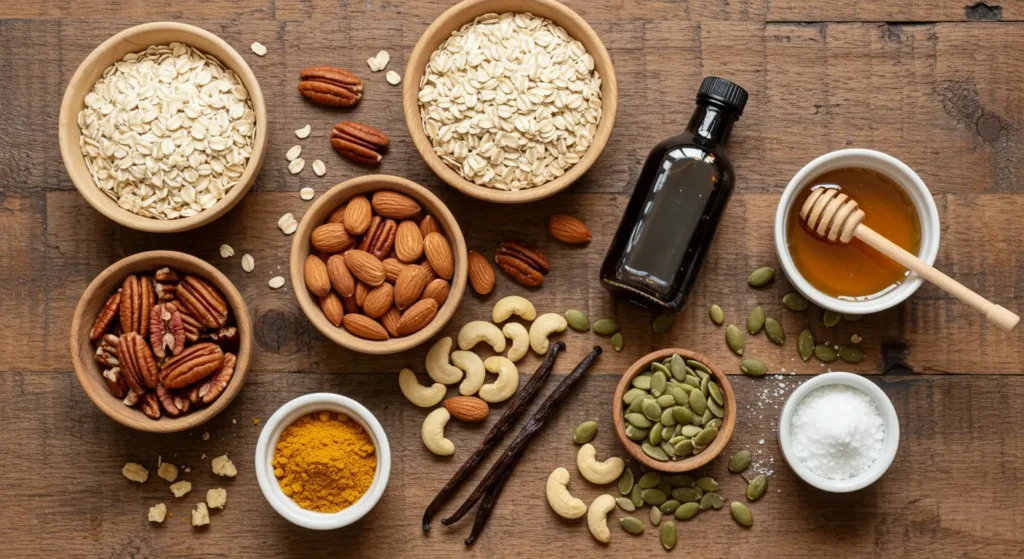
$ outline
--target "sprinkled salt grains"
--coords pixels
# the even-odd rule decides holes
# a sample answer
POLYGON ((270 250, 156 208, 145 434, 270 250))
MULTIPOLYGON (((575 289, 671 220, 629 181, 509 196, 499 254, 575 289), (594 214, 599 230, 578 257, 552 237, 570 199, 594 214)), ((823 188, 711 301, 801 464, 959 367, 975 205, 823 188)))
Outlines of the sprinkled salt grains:
POLYGON ((798 460, 816 474, 828 479, 841 480, 851 479, 865 472, 880 456, 885 433, 885 425, 879 411, 869 396, 856 388, 839 384, 823 386, 811 392, 801 400, 792 417, 790 429, 794 452, 798 460))

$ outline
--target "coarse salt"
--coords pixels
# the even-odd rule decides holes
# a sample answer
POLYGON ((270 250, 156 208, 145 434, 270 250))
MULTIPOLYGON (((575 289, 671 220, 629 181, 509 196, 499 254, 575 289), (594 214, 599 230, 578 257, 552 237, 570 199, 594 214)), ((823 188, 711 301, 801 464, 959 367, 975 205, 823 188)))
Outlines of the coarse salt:
POLYGON ((859 389, 845 385, 836 384, 819 387, 808 394, 799 402, 790 422, 790 434, 796 459, 814 473, 827 479, 844 481, 865 473, 880 456, 885 435, 885 424, 877 407, 870 397, 859 389))

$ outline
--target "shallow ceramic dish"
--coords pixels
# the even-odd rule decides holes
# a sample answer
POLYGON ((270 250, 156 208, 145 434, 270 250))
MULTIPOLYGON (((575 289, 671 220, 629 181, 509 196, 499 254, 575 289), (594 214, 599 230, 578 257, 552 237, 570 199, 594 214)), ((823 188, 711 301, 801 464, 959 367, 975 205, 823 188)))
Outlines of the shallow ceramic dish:
POLYGON ((283 517, 296 525, 315 530, 329 530, 344 527, 362 518, 377 504, 383 494, 389 480, 391 465, 391 456, 389 442, 381 425, 372 413, 359 403, 347 397, 328 393, 314 393, 297 398, 285 404, 268 419, 259 437, 254 460, 258 483, 263 494, 272 507, 283 517), (321 513, 301 508, 283 492, 275 476, 272 463, 274 450, 282 433, 287 426, 303 416, 320 411, 345 413, 366 430, 373 442, 377 459, 377 466, 374 478, 367 492, 351 506, 335 513, 321 513))
POLYGON ((617 105, 617 84, 611 60, 598 35, 581 17, 568 7, 554 0, 465 0, 444 12, 424 32, 411 54, 403 80, 403 109, 407 125, 417 150, 431 169, 449 185, 474 198, 499 203, 525 203, 546 198, 568 187, 585 173, 597 159, 608 141, 614 124, 617 105), (419 84, 432 54, 451 33, 484 13, 527 12, 549 19, 566 30, 569 35, 581 42, 594 59, 596 68, 602 80, 602 117, 591 145, 581 160, 557 179, 542 185, 517 191, 506 191, 478 185, 464 178, 445 164, 435 152, 423 129, 418 102, 419 84))
POLYGON ((888 469, 895 457, 898 448, 900 434, 898 418, 894 407, 885 393, 874 383, 859 375, 842 372, 833 372, 816 376, 800 385, 789 397, 783 409, 779 423, 779 443, 786 461, 798 476, 812 486, 829 492, 842 493, 854 491, 865 487, 877 481, 888 469), (863 392, 871 398, 881 415, 885 426, 885 433, 880 457, 863 474, 847 480, 832 480, 814 473, 797 459, 791 442, 790 425, 795 410, 805 396, 818 388, 834 384, 841 384, 850 386, 863 392))
POLYGON ((72 360, 77 379, 91 401, 102 411, 117 422, 139 431, 165 433, 188 430, 204 424, 228 406, 243 386, 251 354, 252 338, 252 323, 247 307, 239 292, 228 278, 211 265, 195 257, 175 251, 150 251, 129 256, 111 265, 91 282, 79 300, 72 318, 70 343, 72 360), (211 404, 175 418, 165 415, 153 421, 136 408, 130 408, 109 393, 100 367, 93 358, 95 349, 89 338, 90 331, 97 315, 107 298, 118 289, 129 274, 141 272, 151 272, 167 265, 181 272, 196 275, 208 281, 219 290, 227 302, 239 332, 239 347, 235 371, 230 382, 222 394, 211 404))
POLYGON ((736 400, 727 376, 709 359, 701 354, 685 349, 669 348, 653 352, 637 360, 622 376, 617 386, 613 400, 613 420, 619 440, 631 456, 648 468, 662 472, 677 473, 692 471, 709 463, 722 452, 730 440, 734 430, 736 421, 736 400), (722 425, 718 435, 706 449, 701 453, 682 460, 662 462, 650 458, 642 451, 640 443, 630 440, 625 434, 625 426, 623 396, 632 386, 633 379, 642 372, 647 370, 652 362, 659 361, 678 353, 683 359, 691 359, 701 362, 709 368, 715 381, 721 388, 726 404, 722 425))
POLYGON ((241 56, 227 43, 215 35, 198 27, 174 22, 155 22, 141 25, 124 30, 103 42, 82 62, 69 82, 63 98, 59 115, 59 143, 62 157, 69 176, 86 201, 102 214, 121 225, 141 231, 156 233, 170 233, 190 230, 213 221, 231 209, 247 192, 255 180, 264 160, 267 138, 267 113, 265 101, 255 75, 241 56), (126 54, 144 50, 152 45, 181 42, 215 57, 226 67, 236 73, 248 91, 258 121, 252 155, 238 181, 216 205, 193 216, 171 220, 162 220, 141 216, 121 208, 96 185, 87 167, 79 145, 81 133, 77 123, 78 114, 84 105, 84 99, 107 68, 126 54))
POLYGON ((335 186, 320 196, 304 214, 293 236, 289 268, 292 283, 302 311, 318 330, 337 344, 362 353, 373 354, 392 354, 412 348, 428 340, 448 322, 455 312, 464 294, 467 278, 467 250, 465 240, 455 218, 442 201, 424 187, 406 179, 387 175, 369 175, 351 179, 335 186), (391 190, 405 194, 416 200, 425 212, 435 217, 449 242, 454 257, 454 272, 450 282, 449 295, 430 323, 420 330, 407 336, 380 341, 368 340, 355 336, 342 327, 336 327, 328 321, 315 298, 306 287, 304 275, 304 263, 311 250, 310 235, 317 226, 324 224, 331 213, 352 197, 361 194, 368 195, 380 190, 391 190))

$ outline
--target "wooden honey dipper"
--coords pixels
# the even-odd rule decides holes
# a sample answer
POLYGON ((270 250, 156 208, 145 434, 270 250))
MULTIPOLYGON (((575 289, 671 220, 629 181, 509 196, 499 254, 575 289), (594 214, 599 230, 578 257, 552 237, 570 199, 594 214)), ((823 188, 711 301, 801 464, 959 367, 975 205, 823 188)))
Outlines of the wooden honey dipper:
POLYGON ((989 321, 1008 332, 1014 329, 1020 320, 1019 316, 1000 306, 989 301, 863 224, 865 213, 858 206, 857 202, 834 188, 818 188, 812 191, 800 210, 800 217, 816 235, 833 242, 848 243, 855 237, 896 262, 913 271, 928 281, 984 314, 989 321))

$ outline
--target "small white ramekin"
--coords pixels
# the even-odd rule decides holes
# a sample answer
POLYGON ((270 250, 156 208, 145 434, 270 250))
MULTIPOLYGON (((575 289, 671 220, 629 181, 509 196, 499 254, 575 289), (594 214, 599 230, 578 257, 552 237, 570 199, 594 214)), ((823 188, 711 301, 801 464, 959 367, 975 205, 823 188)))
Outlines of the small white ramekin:
POLYGON ((897 183, 907 193, 915 207, 921 223, 921 246, 918 256, 928 264, 933 264, 939 248, 940 228, 936 205, 930 191, 918 175, 900 160, 881 152, 864 149, 844 149, 820 156, 803 167, 791 180, 784 190, 777 208, 774 227, 776 249, 780 263, 787 278, 800 293, 820 307, 837 312, 858 315, 880 312, 898 305, 915 292, 923 282, 922 278, 913 272, 897 287, 878 297, 858 301, 840 299, 826 294, 814 287, 800 274, 790 254, 787 239, 787 224, 791 208, 801 190, 810 186, 809 181, 824 173, 846 167, 866 168, 885 175, 897 183))
POLYGON ((329 530, 343 527, 355 522, 367 514, 376 504, 383 494, 389 479, 391 464, 390 447, 385 433, 379 421, 364 406, 349 398, 331 393, 313 393, 295 399, 282 406, 268 419, 260 435, 256 449, 255 464, 258 483, 266 499, 279 514, 296 525, 315 530, 329 530), (364 428, 370 436, 376 448, 377 466, 375 476, 367 492, 352 505, 336 513, 321 513, 302 509, 290 498, 284 494, 275 476, 272 461, 275 447, 284 429, 302 416, 319 411, 325 411, 345 413, 364 428))
POLYGON ((896 455, 899 443, 899 424, 895 409, 888 397, 877 385, 859 375, 843 372, 833 372, 816 376, 800 385, 789 397, 783 409, 779 422, 779 442, 785 459, 793 471, 808 484, 825 491, 837 493, 852 492, 863 488, 875 482, 886 472, 896 455), (790 424, 795 410, 805 396, 820 387, 833 384, 842 384, 858 389, 866 394, 871 398, 881 415, 885 426, 885 433, 880 456, 863 474, 847 480, 832 480, 816 474, 798 460, 792 447, 790 432, 790 424))

